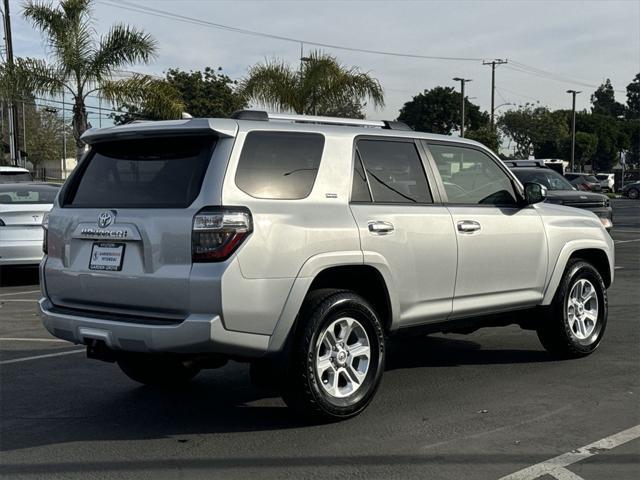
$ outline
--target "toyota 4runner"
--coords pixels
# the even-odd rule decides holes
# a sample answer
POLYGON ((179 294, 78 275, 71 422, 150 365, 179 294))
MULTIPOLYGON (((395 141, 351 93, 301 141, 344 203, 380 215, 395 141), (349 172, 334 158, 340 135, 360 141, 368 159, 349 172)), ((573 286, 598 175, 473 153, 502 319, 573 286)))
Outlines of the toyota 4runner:
POLYGON ((412 131, 401 123, 270 114, 245 110, 228 119, 198 119, 140 123, 88 131, 82 138, 92 147, 62 189, 45 224, 44 258, 40 266, 42 293, 40 304, 44 326, 55 336, 87 347, 89 357, 117 363, 128 377, 147 385, 174 386, 187 382, 202 369, 222 366, 229 359, 250 362, 253 382, 277 386, 289 406, 330 419, 354 416, 367 406, 380 383, 385 363, 385 339, 393 335, 438 332, 471 332, 481 327, 514 324, 535 331, 545 349, 561 357, 584 356, 594 351, 603 337, 607 320, 607 292, 614 275, 614 245, 598 218, 591 212, 545 203, 545 187, 535 183, 522 184, 490 150, 473 141, 412 131))

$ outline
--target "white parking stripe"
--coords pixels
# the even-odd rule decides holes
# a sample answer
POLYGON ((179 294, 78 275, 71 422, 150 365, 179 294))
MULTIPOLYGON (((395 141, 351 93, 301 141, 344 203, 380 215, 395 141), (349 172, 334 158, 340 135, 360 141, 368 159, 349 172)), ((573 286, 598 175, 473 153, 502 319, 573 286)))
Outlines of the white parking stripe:
POLYGON ((40 300, 38 299, 0 299, 1 304, 2 303, 11 302, 37 302, 40 300))
POLYGON ((503 477, 499 480, 530 480, 535 479, 544 475, 549 475, 559 480, 582 480, 582 478, 566 469, 565 467, 614 448, 630 441, 640 438, 640 425, 631 428, 597 441, 588 445, 569 452, 503 477))
POLYGON ((48 354, 41 355, 21 358, 2 361, 0 361, 0 365, 3 365, 16 363, 39 359, 43 358, 47 358, 67 355, 85 352, 85 348, 77 350, 48 354))
POLYGON ((640 239, 634 239, 630 240, 616 240, 615 239, 614 244, 619 244, 632 242, 636 242, 640 241, 640 239))
POLYGON ((71 342, 64 340, 53 338, 48 339, 46 338, 26 338, 4 337, 0 337, 0 341, 13 341, 36 342, 54 342, 65 343, 69 344, 71 342))
POLYGON ((40 293, 40 290, 35 290, 31 291, 21 292, 16 292, 0 294, 0 297, 5 296, 23 295, 35 293, 40 293))

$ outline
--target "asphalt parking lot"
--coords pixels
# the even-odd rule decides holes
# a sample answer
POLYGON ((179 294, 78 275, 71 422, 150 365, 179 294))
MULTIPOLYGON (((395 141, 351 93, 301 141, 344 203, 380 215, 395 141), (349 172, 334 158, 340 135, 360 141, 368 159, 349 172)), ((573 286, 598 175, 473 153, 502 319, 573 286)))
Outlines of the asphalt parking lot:
POLYGON ((614 200, 617 279, 609 292, 609 321, 606 336, 598 351, 586 359, 555 361, 541 347, 535 334, 513 327, 481 330, 470 335, 435 335, 390 343, 386 375, 375 400, 363 414, 349 421, 327 425, 309 425, 296 420, 274 394, 251 387, 246 365, 232 363, 221 369, 202 372, 184 392, 159 391, 139 386, 125 377, 115 365, 86 359, 81 348, 51 338, 38 321, 36 300, 40 297, 34 269, 2 271, 0 291, 0 474, 10 478, 282 478, 523 479, 640 479, 640 201, 614 200))

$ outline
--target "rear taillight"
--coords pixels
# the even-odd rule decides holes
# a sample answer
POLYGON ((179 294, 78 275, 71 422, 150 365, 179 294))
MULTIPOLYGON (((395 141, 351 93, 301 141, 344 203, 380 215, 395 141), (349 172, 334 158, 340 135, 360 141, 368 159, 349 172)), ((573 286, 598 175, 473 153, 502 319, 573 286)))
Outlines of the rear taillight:
POLYGON ((48 254, 48 234, 49 216, 49 212, 45 213, 42 220, 43 236, 43 244, 42 249, 44 254, 48 254))
POLYGON ((244 240, 252 231, 252 218, 249 210, 241 207, 213 207, 203 209, 194 216, 192 235, 192 262, 216 262, 225 260, 231 256, 244 240))

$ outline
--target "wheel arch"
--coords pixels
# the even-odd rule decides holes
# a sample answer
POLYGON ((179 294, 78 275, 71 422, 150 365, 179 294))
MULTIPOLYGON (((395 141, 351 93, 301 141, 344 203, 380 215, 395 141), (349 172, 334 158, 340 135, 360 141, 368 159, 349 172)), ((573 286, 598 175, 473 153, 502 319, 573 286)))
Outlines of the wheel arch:
MULTIPOLYGON (((389 278, 375 266, 362 263, 362 253, 358 252, 360 262, 326 264, 309 276, 298 276, 295 281, 272 336, 269 345, 269 352, 278 352, 284 349, 288 339, 295 331, 299 314, 304 302, 310 293, 317 289, 330 288, 340 289, 353 291, 367 300, 374 308, 378 314, 386 332, 393 328, 394 316, 398 316, 398 307, 389 278)), ((305 270, 304 266, 301 272, 305 270)))
POLYGON ((542 305, 549 305, 552 301, 568 263, 571 259, 580 258, 592 264, 598 271, 602 277, 607 288, 610 286, 613 280, 614 261, 612 249, 604 242, 580 241, 567 243, 560 253, 556 262, 551 278, 547 287, 543 298, 542 305))

